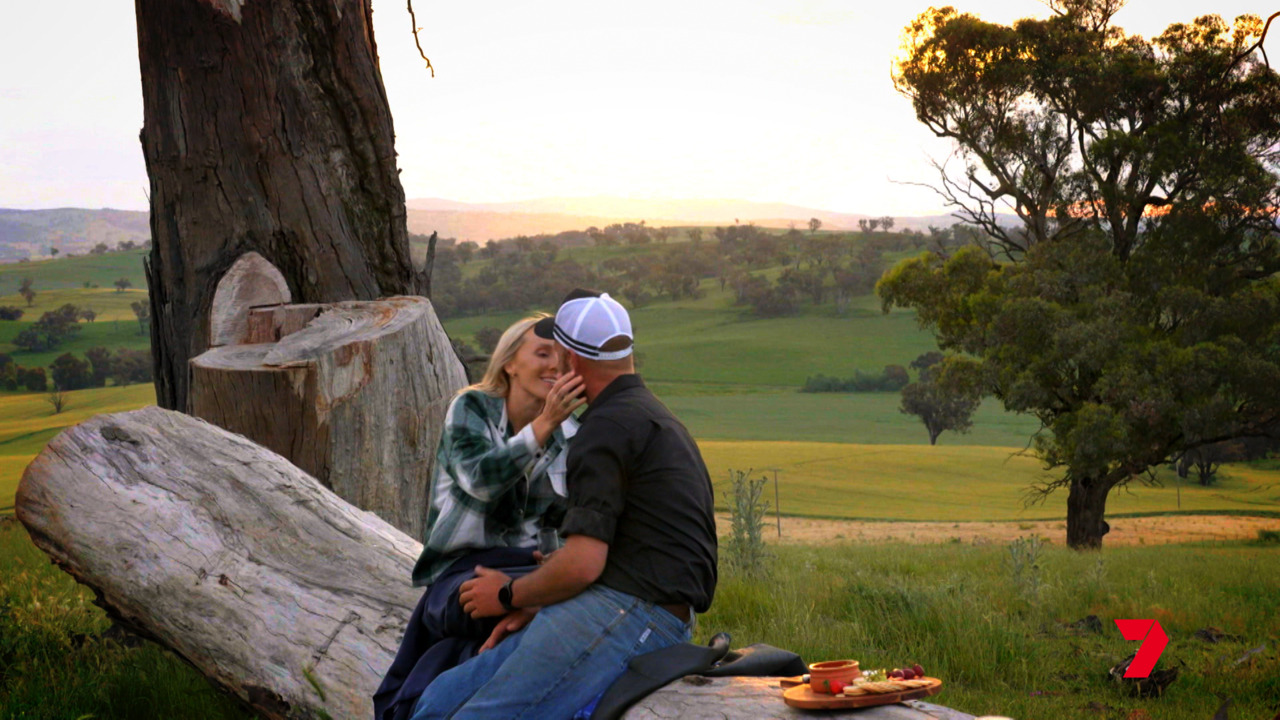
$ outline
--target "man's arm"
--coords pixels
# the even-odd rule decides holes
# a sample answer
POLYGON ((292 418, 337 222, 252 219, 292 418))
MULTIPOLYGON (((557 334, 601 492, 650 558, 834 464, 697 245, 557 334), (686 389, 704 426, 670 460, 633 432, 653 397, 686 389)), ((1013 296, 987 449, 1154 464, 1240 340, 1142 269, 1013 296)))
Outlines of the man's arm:
MULTIPOLYGON (((586 535, 574 534, 567 538, 564 546, 552 554, 543 565, 530 574, 516 580, 512 587, 512 604, 517 608, 540 607, 560 602, 576 596, 593 583, 603 571, 608 555, 608 543, 586 535)), ((459 600, 465 611, 474 618, 501 616, 506 613, 498 600, 498 591, 511 579, 505 573, 477 566, 477 577, 461 584, 459 600)))

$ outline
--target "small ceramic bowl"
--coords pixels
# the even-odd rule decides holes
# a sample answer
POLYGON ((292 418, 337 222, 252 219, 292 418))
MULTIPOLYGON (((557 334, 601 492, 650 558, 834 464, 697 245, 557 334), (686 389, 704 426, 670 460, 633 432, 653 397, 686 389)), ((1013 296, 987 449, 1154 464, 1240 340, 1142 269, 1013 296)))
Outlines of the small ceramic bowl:
POLYGON ((862 676, 858 661, 852 660, 836 660, 816 663, 809 666, 810 672, 809 684, 811 691, 818 693, 833 694, 830 683, 836 681, 847 684, 862 676))

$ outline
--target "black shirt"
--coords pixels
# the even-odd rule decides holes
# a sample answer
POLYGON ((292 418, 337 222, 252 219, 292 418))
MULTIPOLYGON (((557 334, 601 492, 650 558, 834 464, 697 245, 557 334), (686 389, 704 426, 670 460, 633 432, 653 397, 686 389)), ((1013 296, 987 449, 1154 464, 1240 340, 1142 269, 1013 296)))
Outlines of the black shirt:
POLYGON ((609 543, 607 562, 597 583, 654 603, 690 603, 698 613, 710 607, 717 579, 717 542, 713 509, 714 497, 710 478, 696 444, 684 426, 645 386, 637 374, 616 377, 590 404, 576 436, 570 441, 567 462, 568 509, 560 529, 563 535, 584 534, 609 543))

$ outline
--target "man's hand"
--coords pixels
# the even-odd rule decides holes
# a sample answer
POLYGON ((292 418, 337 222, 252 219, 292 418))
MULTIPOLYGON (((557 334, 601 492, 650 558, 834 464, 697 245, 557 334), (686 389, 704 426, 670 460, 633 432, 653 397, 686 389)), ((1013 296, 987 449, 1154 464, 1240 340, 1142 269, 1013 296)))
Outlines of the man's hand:
POLYGON ((476 566, 476 577, 461 584, 459 601, 464 611, 474 619, 504 615, 506 612, 498 600, 498 591, 510 580, 509 576, 499 571, 480 566, 476 566))
POLYGON ((536 614, 538 608, 520 608, 508 614, 498 622, 490 636, 479 649, 481 653, 494 647, 507 636, 524 628, 536 614))

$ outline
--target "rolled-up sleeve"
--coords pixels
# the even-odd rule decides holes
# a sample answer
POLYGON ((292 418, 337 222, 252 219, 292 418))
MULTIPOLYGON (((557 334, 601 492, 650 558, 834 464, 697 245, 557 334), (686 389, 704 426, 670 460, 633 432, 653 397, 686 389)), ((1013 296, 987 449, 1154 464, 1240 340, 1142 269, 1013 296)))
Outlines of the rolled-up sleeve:
POLYGON ((627 458, 624 432, 606 421, 590 428, 585 424, 570 444, 567 463, 568 508, 560 529, 561 535, 583 534, 610 544, 613 540, 617 521, 623 510, 625 502, 624 474, 627 458))

